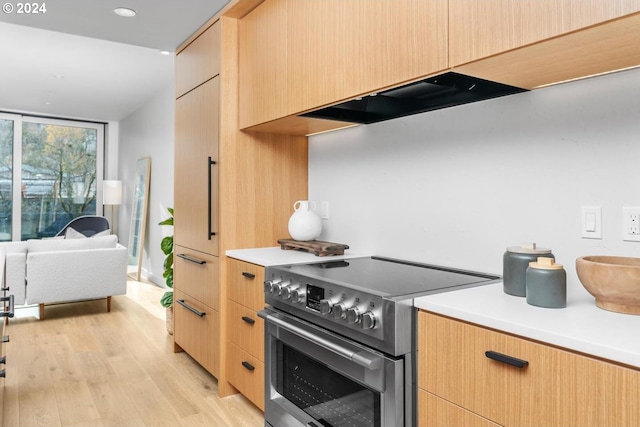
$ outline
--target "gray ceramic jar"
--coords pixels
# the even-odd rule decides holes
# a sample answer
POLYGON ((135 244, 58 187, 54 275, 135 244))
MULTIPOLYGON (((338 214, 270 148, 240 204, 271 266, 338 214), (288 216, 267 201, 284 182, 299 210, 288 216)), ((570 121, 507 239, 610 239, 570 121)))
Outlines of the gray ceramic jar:
POLYGON ((549 248, 538 248, 535 243, 525 243, 519 246, 508 247, 503 256, 503 289, 506 294, 523 297, 526 297, 526 271, 530 262, 536 262, 538 257, 548 257, 556 259, 549 248))
POLYGON ((553 258, 547 257, 539 257, 536 262, 531 262, 526 271, 526 300, 528 304, 540 307, 551 308, 564 308, 567 304, 566 273, 561 264, 556 264, 553 258))

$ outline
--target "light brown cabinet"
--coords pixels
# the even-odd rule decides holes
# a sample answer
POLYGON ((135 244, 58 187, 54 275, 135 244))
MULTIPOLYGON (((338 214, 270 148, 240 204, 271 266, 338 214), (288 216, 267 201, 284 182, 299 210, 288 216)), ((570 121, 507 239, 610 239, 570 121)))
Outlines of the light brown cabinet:
POLYGON ((307 1, 267 0, 240 21, 240 63, 239 73, 241 106, 240 115, 240 128, 249 128, 261 124, 260 130, 277 128, 266 122, 290 116, 287 124, 313 119, 295 118, 297 114, 375 91, 444 70, 448 67, 447 48, 447 2, 440 0, 381 0, 373 2, 365 0, 317 0, 307 1))
POLYGON ((461 410, 468 411, 482 418, 504 426, 534 425, 539 426, 632 426, 640 424, 640 371, 463 322, 421 311, 419 317, 418 385, 422 391, 445 401, 449 405, 437 405, 425 398, 419 411, 420 427, 432 426, 427 420, 436 419, 428 411, 447 411, 436 417, 457 416, 461 410), (528 363, 523 367, 517 367, 488 358, 486 351, 493 351, 528 363))
POLYGON ((261 349, 253 346, 264 340, 252 339, 250 346, 237 331, 259 330, 262 320, 256 319, 256 328, 249 328, 246 322, 231 326, 226 323, 251 315, 247 310, 258 310, 249 301, 234 295, 234 271, 224 251, 231 249, 274 246, 279 238, 288 236, 287 224, 293 202, 307 198, 308 177, 308 146, 306 137, 244 132, 238 128, 238 20, 259 3, 254 0, 232 0, 219 15, 209 21, 178 49, 176 60, 176 87, 187 89, 177 90, 175 131, 174 214, 175 263, 174 272, 174 335, 175 351, 185 350, 218 379, 218 394, 223 397, 241 391, 261 408, 260 387, 255 390, 243 384, 250 378, 262 378, 261 349), (254 367, 253 374, 246 377, 238 376, 233 363, 239 357, 254 367), (188 307, 176 302, 178 298, 183 298, 188 307))
POLYGON ((258 407, 264 411, 264 320, 257 315, 257 311, 264 307, 264 295, 263 291, 264 275, 264 267, 229 258, 228 303, 228 317, 227 321, 228 333, 228 347, 229 357, 227 358, 229 382, 258 407))

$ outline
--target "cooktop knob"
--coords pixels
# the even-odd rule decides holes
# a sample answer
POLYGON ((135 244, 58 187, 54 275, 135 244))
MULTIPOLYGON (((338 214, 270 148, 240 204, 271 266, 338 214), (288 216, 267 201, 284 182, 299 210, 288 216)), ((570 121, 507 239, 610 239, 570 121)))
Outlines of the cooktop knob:
POLYGON ((296 288, 291 290, 291 299, 293 303, 304 303, 305 301, 305 294, 304 289, 300 288, 296 288))
POLYGON ((274 285, 282 281, 280 280, 282 279, 271 279, 273 280, 268 280, 264 282, 264 292, 267 293, 267 292, 271 293, 274 285))
POLYGON ((362 315, 362 328, 365 329, 372 329, 375 327, 376 321, 375 315, 370 311, 368 311, 363 314, 362 315))
POLYGON ((286 300, 290 298, 291 296, 291 287, 287 286, 283 286, 281 289, 281 291, 280 295, 282 299, 286 300))
POLYGON ((279 283, 274 284, 272 287, 271 293, 277 296, 281 296, 282 290, 291 284, 291 280, 286 280, 279 283))
POLYGON ((340 302, 341 303, 334 304, 332 311, 333 317, 337 319, 345 318, 346 314, 346 307, 344 303, 340 302))
POLYGON ((329 299, 321 299, 320 302, 320 313, 323 315, 327 315, 332 312, 333 304, 329 299))
POLYGON ((359 310, 355 305, 347 310, 346 316, 347 318, 347 322, 350 324, 355 324, 359 322, 360 322, 361 315, 359 310))

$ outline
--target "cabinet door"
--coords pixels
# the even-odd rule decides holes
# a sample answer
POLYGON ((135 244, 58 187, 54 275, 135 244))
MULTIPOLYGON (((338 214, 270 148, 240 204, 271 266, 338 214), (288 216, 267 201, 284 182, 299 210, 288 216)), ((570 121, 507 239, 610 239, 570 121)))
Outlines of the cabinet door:
POLYGON ((233 343, 260 361, 264 361, 264 320, 258 316, 256 312, 233 301, 229 301, 228 312, 228 339, 233 343))
POLYGON ((289 93, 287 89, 286 50, 287 43, 286 22, 286 0, 269 0, 264 2, 241 20, 238 25, 239 39, 239 106, 239 125, 241 129, 257 124, 266 122, 290 114, 289 93))
POLYGON ((183 292, 216 310, 220 310, 219 262, 217 257, 209 255, 176 245, 174 248, 174 288, 183 292))
POLYGON ((230 343, 227 358, 227 371, 229 382, 235 386, 239 391, 259 408, 264 411, 264 363, 247 353, 237 346, 230 343))
POLYGON ((450 63, 452 67, 564 34, 640 10, 640 1, 634 0, 487 0, 480 1, 469 0, 449 0, 449 37, 450 63))
POLYGON ((229 272, 229 281, 228 294, 230 299, 255 311, 261 310, 265 307, 263 286, 264 282, 264 267, 233 259, 228 258, 229 272))
POLYGON ((419 312, 419 387, 452 403, 506 426, 534 425, 539 426, 631 426, 640 424, 640 371, 630 369, 498 332, 424 312, 419 312), (529 362, 526 367, 519 368, 487 358, 485 351, 492 351, 529 362))
POLYGON ((488 420, 421 389, 418 389, 418 427, 499 427, 499 425, 488 420))
POLYGON ((176 55, 175 65, 176 73, 176 98, 189 91, 220 73, 220 62, 221 28, 220 21, 216 21, 214 24, 196 38, 186 47, 176 55))
POLYGON ((175 241, 178 245, 214 255, 218 255, 218 193, 218 162, 219 124, 219 77, 215 77, 207 82, 176 100, 174 201, 175 241))
POLYGON ((448 2, 443 0, 308 0, 288 2, 287 31, 287 80, 291 94, 292 114, 313 109, 398 84, 446 69, 448 65, 447 48, 447 24, 448 2))
POLYGON ((219 312, 184 293, 176 289, 173 296, 176 302, 174 306, 174 342, 191 356, 210 373, 217 377, 220 371, 220 317, 219 312))

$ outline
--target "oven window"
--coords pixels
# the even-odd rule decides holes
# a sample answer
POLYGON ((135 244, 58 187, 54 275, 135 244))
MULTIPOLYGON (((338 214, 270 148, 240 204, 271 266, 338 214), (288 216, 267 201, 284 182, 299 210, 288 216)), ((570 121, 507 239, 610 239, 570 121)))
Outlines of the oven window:
POLYGON ((335 372, 325 365, 278 341, 278 351, 279 374, 277 379, 276 390, 283 396, 307 413, 325 427, 380 427, 380 394, 335 372))

